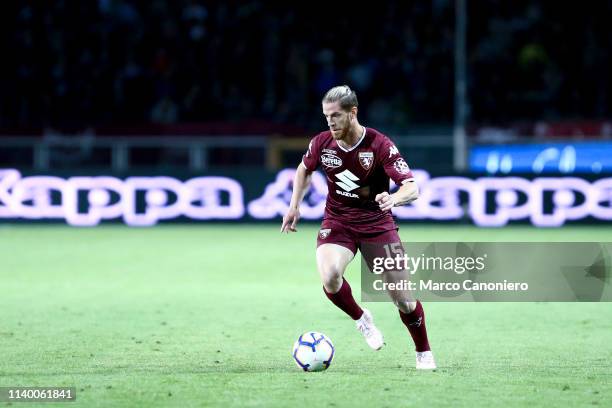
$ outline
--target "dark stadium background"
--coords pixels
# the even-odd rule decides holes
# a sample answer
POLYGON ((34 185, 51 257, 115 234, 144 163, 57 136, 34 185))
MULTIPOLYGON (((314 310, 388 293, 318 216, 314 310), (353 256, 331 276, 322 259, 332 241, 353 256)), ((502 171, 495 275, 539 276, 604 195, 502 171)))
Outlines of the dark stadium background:
MULTIPOLYGON (((26 170, 34 165, 30 144, 48 143, 53 148, 46 167, 77 172, 90 167, 109 169, 111 158, 108 136, 143 139, 157 135, 172 141, 178 137, 222 139, 232 137, 232 145, 210 147, 207 167, 264 166, 270 140, 312 137, 325 126, 320 110, 321 95, 333 85, 347 83, 357 91, 361 104, 359 118, 365 125, 380 129, 405 147, 410 166, 444 173, 453 169, 452 142, 453 126, 457 121, 466 129, 471 144, 485 139, 504 144, 522 139, 541 142, 601 141, 612 137, 612 86, 609 75, 611 38, 606 24, 611 2, 596 2, 586 8, 552 2, 506 1, 466 2, 465 65, 466 97, 459 100, 465 113, 458 119, 455 99, 456 17, 453 0, 395 2, 349 7, 334 3, 319 7, 306 3, 290 4, 256 1, 226 2, 172 1, 60 1, 47 3, 21 0, 4 5, 3 63, 0 67, 0 134, 16 143, 3 141, 0 163, 26 170), (252 149, 234 149, 251 135, 265 138, 252 149), (77 144, 72 149, 60 147, 67 141, 77 144)), ((130 150, 130 170, 139 167, 185 167, 186 152, 154 145, 130 150)), ((295 166, 300 157, 295 147, 267 167, 295 166)))

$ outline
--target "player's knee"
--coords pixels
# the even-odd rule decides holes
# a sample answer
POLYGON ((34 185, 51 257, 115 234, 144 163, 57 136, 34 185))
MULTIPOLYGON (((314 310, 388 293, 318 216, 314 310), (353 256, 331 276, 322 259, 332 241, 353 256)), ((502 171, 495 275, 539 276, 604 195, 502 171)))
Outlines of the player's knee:
POLYGON ((413 312, 416 308, 416 301, 411 301, 398 300, 394 301, 394 303, 399 310, 403 313, 407 314, 413 312))
POLYGON ((343 271, 336 267, 332 266, 322 268, 324 269, 321 272, 321 277, 323 285, 326 291, 330 293, 335 293, 339 291, 342 285, 342 281, 343 271))

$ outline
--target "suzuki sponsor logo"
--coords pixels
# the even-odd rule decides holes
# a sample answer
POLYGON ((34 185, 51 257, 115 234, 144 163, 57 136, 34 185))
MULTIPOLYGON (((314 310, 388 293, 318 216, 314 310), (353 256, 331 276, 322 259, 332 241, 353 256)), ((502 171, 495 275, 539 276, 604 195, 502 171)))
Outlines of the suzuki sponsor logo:
POLYGON ((360 186, 353 181, 359 181, 359 178, 347 169, 342 172, 335 175, 340 181, 336 181, 336 184, 344 190, 348 192, 354 190, 360 186))
POLYGON ((358 195, 349 192, 358 188, 360 186, 354 182, 359 180, 359 178, 347 169, 342 172, 335 175, 340 181, 334 182, 345 191, 336 190, 336 193, 347 197, 354 198, 358 198, 358 195))

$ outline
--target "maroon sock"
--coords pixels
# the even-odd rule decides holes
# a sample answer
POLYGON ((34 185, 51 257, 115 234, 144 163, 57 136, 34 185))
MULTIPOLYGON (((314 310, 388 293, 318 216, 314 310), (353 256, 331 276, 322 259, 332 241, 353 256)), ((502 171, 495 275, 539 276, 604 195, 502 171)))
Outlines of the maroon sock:
POLYGON ((347 314, 354 320, 358 320, 362 316, 363 312, 361 308, 356 302, 352 295, 351 287, 347 281, 343 277, 343 282, 341 287, 338 292, 333 294, 329 293, 323 288, 326 295, 336 306, 342 310, 347 314))
POLYGON ((401 319, 407 328, 414 342, 415 346, 417 352, 428 351, 430 350, 425 323, 425 315, 421 304, 417 299, 415 310, 408 314, 399 311, 401 319))

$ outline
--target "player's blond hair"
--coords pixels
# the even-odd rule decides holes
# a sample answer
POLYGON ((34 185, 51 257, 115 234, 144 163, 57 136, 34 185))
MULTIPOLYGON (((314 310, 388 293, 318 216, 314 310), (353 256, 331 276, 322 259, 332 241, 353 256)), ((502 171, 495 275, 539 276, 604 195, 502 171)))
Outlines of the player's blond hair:
POLYGON ((344 85, 334 87, 327 91, 325 95, 322 100, 323 103, 331 103, 338 102, 341 108, 346 111, 350 111, 352 107, 358 107, 358 102, 356 94, 348 85, 344 85))

